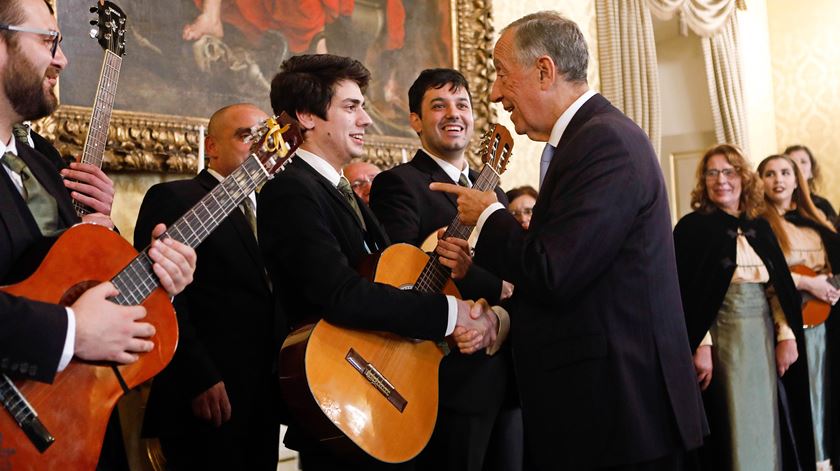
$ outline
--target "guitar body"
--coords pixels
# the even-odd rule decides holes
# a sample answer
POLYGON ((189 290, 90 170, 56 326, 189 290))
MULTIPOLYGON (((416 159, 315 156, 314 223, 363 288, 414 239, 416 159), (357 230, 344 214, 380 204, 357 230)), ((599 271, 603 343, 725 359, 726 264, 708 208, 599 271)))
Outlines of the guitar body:
MULTIPOLYGON (((63 372, 58 373, 52 385, 29 380, 14 382, 37 412, 44 425, 57 439, 43 454, 37 450, 8 413, 0 410, 0 450, 4 451, 12 470, 93 470, 97 464, 107 423, 114 405, 124 393, 110 364, 87 362, 74 358, 63 372)), ((23 282, 1 288, 6 293, 50 303, 70 305, 87 289, 103 281, 108 281, 138 255, 134 248, 117 234, 103 227, 90 224, 81 224, 69 229, 56 241, 36 271, 23 282)), ((144 321, 155 325, 154 350, 140 355, 138 362, 117 367, 128 386, 132 389, 160 372, 173 356, 178 338, 177 322, 168 295, 162 288, 158 288, 141 304, 148 310, 144 321)))
MULTIPOLYGON (((438 404, 438 370, 443 353, 434 342, 406 339, 393 334, 349 329, 336 326, 323 319, 314 324, 304 326, 289 335, 283 345, 280 358, 281 389, 290 409, 311 434, 339 454, 357 454, 359 448, 378 460, 391 463, 405 462, 413 458, 424 448, 431 436, 436 421, 438 404), (405 400, 405 408, 401 411, 364 377, 346 358, 351 349, 372 365, 405 400)), ((363 273, 374 281, 405 289, 411 288, 429 260, 429 256, 415 247, 405 244, 395 244, 388 248, 366 266, 371 273, 363 273)), ((457 289, 450 278, 443 292, 459 297, 457 289)))
MULTIPOLYGON (((803 326, 814 326, 819 325, 825 322, 829 316, 831 309, 831 305, 814 297, 807 293, 801 292, 803 300, 802 309, 803 326)), ((791 272, 806 276, 814 277, 819 274, 804 265, 796 265, 789 268, 791 272)))

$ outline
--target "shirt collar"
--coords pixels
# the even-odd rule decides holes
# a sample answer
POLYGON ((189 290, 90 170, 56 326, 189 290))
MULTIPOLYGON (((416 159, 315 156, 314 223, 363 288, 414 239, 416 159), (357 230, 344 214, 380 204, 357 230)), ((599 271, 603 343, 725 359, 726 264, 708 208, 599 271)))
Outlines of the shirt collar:
POLYGON ((466 177, 468 182, 472 183, 469 177, 469 165, 465 165, 463 169, 459 169, 447 161, 435 156, 425 148, 421 147, 422 150, 437 163, 440 168, 446 173, 453 182, 458 183, 462 174, 466 177))
POLYGON ((7 144, 0 142, 0 158, 8 152, 10 152, 15 155, 19 155, 17 150, 16 143, 16 139, 14 135, 12 135, 9 143, 7 144))
POLYGON ((315 169, 318 173, 328 180, 334 187, 338 186, 342 174, 336 171, 327 161, 313 153, 303 149, 298 148, 295 155, 300 158, 315 169))
POLYGON ((555 123, 552 129, 548 142, 551 145, 556 148, 560 141, 564 132, 576 113, 590 98, 596 94, 595 90, 590 89, 583 94, 568 107, 561 115, 555 123))

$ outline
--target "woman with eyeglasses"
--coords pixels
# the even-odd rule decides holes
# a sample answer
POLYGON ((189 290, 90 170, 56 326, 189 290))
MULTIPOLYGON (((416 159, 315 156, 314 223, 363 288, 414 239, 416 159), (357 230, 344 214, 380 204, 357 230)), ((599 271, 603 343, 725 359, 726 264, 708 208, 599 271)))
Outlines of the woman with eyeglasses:
POLYGON ((528 230, 534 207, 538 196, 537 190, 530 186, 521 186, 508 191, 506 194, 509 202, 508 209, 514 217, 521 225, 524 229, 528 230))
POLYGON ((674 230, 677 265, 684 311, 698 382, 701 388, 711 432, 699 454, 703 470, 745 470, 766 471, 796 469, 815 469, 808 386, 808 374, 805 362, 796 358, 804 356, 799 297, 776 239, 767 221, 760 217, 764 206, 762 184, 741 151, 735 146, 722 144, 708 150, 698 164, 696 185, 691 195, 692 212, 681 219, 674 230))
POLYGON ((807 187, 809 191, 811 199, 816 207, 822 212, 830 223, 836 227, 840 221, 835 210, 829 201, 815 193, 820 182, 821 177, 820 168, 813 154, 809 148, 803 145, 792 145, 785 149, 784 154, 789 156, 799 167, 799 169, 807 181, 807 187))
POLYGON ((837 454, 840 450, 836 443, 832 444, 832 430, 836 436, 840 431, 837 424, 831 424, 831 410, 840 411, 840 394, 830 394, 840 383, 840 325, 834 326, 838 321, 836 305, 840 292, 828 279, 831 275, 832 267, 840 267, 840 238, 834 228, 812 202, 807 181, 800 167, 788 155, 772 155, 763 160, 758 167, 758 172, 764 183, 764 197, 767 204, 764 213, 779 242, 787 263, 793 272, 798 267, 805 267, 810 273, 806 274, 792 273, 793 281, 805 299, 812 298, 824 302, 825 310, 832 306, 828 320, 822 323, 806 321, 804 334, 810 383, 810 395, 816 454, 817 471, 830 470, 832 454, 837 462, 837 454), (831 365, 835 365, 834 372, 830 371, 831 365))

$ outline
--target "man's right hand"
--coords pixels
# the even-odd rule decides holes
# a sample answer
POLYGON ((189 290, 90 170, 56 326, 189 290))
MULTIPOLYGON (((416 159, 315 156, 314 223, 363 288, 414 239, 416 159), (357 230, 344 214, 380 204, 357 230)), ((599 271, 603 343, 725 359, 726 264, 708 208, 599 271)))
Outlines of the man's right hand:
POLYGON ((696 351, 693 360, 698 382, 700 386, 701 391, 705 391, 711 383, 713 366, 711 347, 710 345, 700 345, 696 351))
POLYGON ((85 292, 71 307, 75 315, 76 327, 74 347, 74 355, 85 360, 98 361, 113 361, 121 363, 132 363, 138 359, 137 353, 150 352, 155 345, 148 338, 154 335, 155 329, 151 324, 138 321, 146 316, 146 309, 141 306, 120 306, 107 299, 120 293, 109 281, 98 285, 85 292))
POLYGON ((477 302, 458 300, 458 316, 453 336, 459 349, 463 353, 469 354, 484 348, 494 343, 496 338, 498 327, 498 318, 485 301, 481 299, 477 302))
POLYGON ((192 410, 194 415, 199 418, 212 423, 218 428, 231 418, 231 407, 224 383, 220 381, 208 389, 197 396, 192 401, 192 410))

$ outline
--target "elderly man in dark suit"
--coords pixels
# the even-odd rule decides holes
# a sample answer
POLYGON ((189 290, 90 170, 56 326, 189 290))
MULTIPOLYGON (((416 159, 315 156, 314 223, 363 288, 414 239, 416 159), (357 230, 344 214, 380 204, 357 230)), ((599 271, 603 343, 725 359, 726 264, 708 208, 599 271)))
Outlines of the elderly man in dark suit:
MULTIPOLYGON (((144 425, 144 434, 159 437, 168 466, 174 469, 226 469, 275 470, 277 465, 280 419, 276 359, 285 331, 285 323, 276 307, 256 238, 255 194, 251 194, 197 249, 199 259, 194 282, 175 298, 180 332, 179 346, 172 361, 153 382, 144 425)), ((253 104, 236 104, 220 109, 211 117, 205 142, 208 167, 192 179, 158 184, 148 190, 141 207, 135 231, 135 246, 142 247, 148 243, 148 229, 155 221, 174 222, 242 164, 249 155, 250 145, 246 140, 252 127, 269 117, 253 104)))
POLYGON ((458 194, 461 220, 479 224, 478 250, 498 250, 497 273, 517 286, 511 303, 512 345, 523 408, 527 455, 537 469, 677 470, 686 468, 686 452, 701 445, 705 421, 682 313, 667 197, 658 160, 644 132, 603 97, 589 90, 586 81, 588 50, 578 25, 551 11, 524 16, 504 29, 493 53, 497 74, 490 97, 509 111, 517 132, 547 143, 541 166, 541 188, 528 232, 495 200, 495 195, 438 183, 431 186, 458 194))
MULTIPOLYGON (((456 197, 450 194, 431 191, 428 185, 433 182, 457 183, 472 187, 480 173, 469 168, 466 153, 474 132, 472 100, 467 79, 454 69, 429 69, 422 71, 409 90, 410 124, 420 138, 422 147, 409 162, 397 166, 378 175, 371 189, 371 208, 381 222, 392 241, 421 246, 425 239, 453 221, 457 214, 456 197)), ((510 368, 509 350, 505 349, 498 355, 463 355, 453 351, 443 359, 440 371, 440 410, 434 436, 418 460, 418 467, 423 469, 469 471, 482 469, 493 429, 505 398, 510 368)), ((485 298, 491 303, 498 303, 505 288, 511 290, 500 278, 480 268, 482 258, 493 254, 478 254, 466 273, 453 273, 462 295, 467 298, 485 298)), ((512 460, 503 467, 512 471, 521 468, 521 421, 515 411, 504 416, 519 420, 503 420, 499 430, 513 429, 514 434, 499 445, 512 460)), ((439 241, 437 250, 453 250, 452 243, 467 247, 466 241, 452 240, 439 241)), ((498 186, 495 193, 500 201, 507 202, 504 192, 498 186)), ((509 402, 516 403, 515 394, 509 402)))

